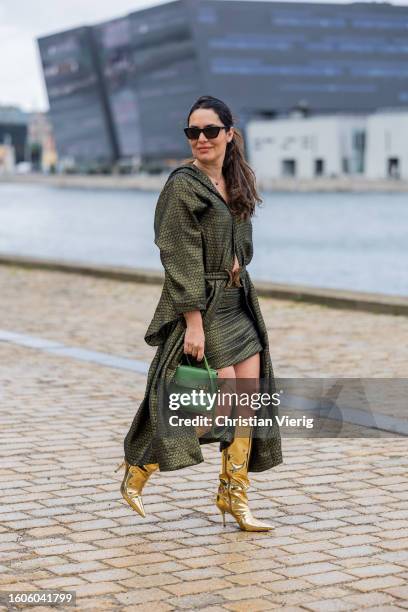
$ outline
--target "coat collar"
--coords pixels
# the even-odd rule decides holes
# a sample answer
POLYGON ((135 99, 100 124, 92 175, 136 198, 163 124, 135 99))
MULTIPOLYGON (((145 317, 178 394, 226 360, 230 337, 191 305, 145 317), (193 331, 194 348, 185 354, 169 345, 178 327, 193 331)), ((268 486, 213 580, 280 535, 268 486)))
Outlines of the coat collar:
POLYGON ((189 162, 179 166, 172 171, 169 176, 167 180, 176 174, 180 173, 185 174, 192 177, 197 180, 220 198, 228 208, 228 205, 221 194, 216 188, 213 184, 208 176, 201 170, 191 162, 189 162))

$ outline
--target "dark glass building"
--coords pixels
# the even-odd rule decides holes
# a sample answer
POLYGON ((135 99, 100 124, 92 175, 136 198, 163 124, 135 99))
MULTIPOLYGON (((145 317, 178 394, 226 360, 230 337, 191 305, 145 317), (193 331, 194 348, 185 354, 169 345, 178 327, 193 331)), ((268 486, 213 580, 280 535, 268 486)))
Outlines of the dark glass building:
POLYGON ((114 160, 118 154, 114 131, 112 126, 110 113, 107 105, 104 87, 98 66, 98 59, 93 37, 92 27, 82 27, 39 39, 39 46, 44 76, 48 94, 50 109, 50 118, 52 122, 59 158, 73 158, 79 164, 91 161, 100 162, 108 162, 114 160))
POLYGON ((189 108, 198 95, 210 94, 224 99, 232 108, 241 128, 251 116, 282 116, 297 106, 312 114, 339 112, 370 112, 380 107, 408 106, 408 7, 374 3, 332 4, 229 0, 177 0, 170 3, 135 12, 123 18, 41 39, 39 43, 50 100, 51 116, 62 125, 54 125, 60 154, 68 150, 77 155, 109 154, 113 157, 140 157, 145 161, 185 157, 190 151, 182 131, 189 108), (49 54, 50 41, 60 51, 49 54), (74 57, 74 66, 81 66, 80 75, 71 68, 74 57), (87 126, 87 131, 77 130, 79 124, 87 126), (56 64, 65 68, 56 73, 56 64))

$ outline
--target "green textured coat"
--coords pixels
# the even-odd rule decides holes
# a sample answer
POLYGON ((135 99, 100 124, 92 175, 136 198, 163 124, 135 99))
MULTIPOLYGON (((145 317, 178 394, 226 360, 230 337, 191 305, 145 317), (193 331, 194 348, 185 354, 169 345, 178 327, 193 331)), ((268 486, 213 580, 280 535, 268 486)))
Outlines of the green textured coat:
MULTIPOLYGON (((198 309, 202 312, 204 331, 214 316, 228 277, 224 269, 232 269, 235 251, 240 265, 245 271, 241 277, 248 306, 253 316, 263 348, 260 354, 260 366, 261 390, 273 394, 276 390, 267 332, 254 286, 246 268, 253 256, 252 230, 251 220, 242 220, 231 214, 227 204, 206 174, 189 162, 178 167, 170 174, 157 202, 154 224, 155 240, 165 272, 165 278, 161 296, 145 337, 147 344, 158 347, 149 369, 145 394, 124 441, 125 458, 132 465, 159 463, 160 471, 171 471, 202 462, 201 444, 212 440, 199 439, 193 427, 177 427, 177 433, 167 437, 158 433, 158 380, 171 381, 183 356, 185 325, 184 312, 198 309)), ((282 463, 281 439, 278 426, 254 435, 249 466, 249 471, 262 471, 282 463)))

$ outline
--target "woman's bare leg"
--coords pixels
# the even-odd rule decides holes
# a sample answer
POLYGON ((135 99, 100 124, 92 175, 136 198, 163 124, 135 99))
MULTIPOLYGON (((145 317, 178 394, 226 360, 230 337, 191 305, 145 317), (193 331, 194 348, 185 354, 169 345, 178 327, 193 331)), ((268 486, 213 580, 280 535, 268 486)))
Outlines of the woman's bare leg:
MULTIPOLYGON (((236 393, 236 377, 235 370, 233 365, 217 369, 218 375, 218 381, 225 380, 224 384, 220 384, 221 398, 223 393, 236 393)), ((222 403, 217 405, 216 412, 216 416, 231 416, 233 402, 228 401, 228 396, 222 403)))
POLYGON ((236 387, 239 400, 239 414, 244 418, 256 415, 256 411, 250 406, 251 395, 259 392, 260 355, 258 352, 248 358, 234 365, 234 367, 236 378, 236 387))
POLYGON ((236 378, 259 378, 260 368, 260 353, 255 353, 257 354, 251 356, 244 360, 232 366, 234 369, 236 378))

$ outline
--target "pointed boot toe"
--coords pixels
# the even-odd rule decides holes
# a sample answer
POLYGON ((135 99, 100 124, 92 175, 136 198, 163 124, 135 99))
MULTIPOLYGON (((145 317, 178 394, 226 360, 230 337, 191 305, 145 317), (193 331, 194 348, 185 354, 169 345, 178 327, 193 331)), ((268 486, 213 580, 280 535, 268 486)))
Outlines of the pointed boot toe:
POLYGON ((125 459, 118 468, 125 466, 125 472, 120 489, 122 496, 132 509, 138 513, 141 517, 145 518, 145 512, 141 494, 144 486, 153 472, 159 469, 159 464, 149 464, 142 466, 138 466, 130 465, 125 459))

